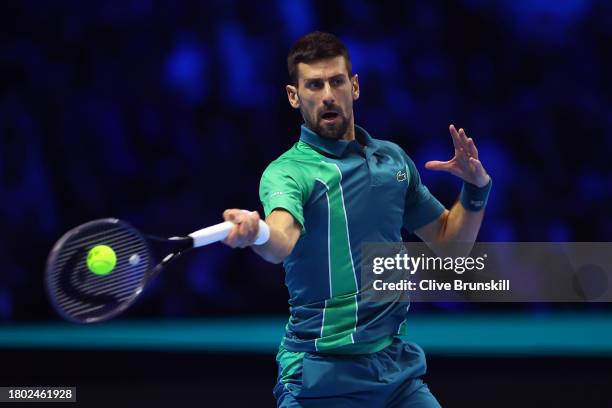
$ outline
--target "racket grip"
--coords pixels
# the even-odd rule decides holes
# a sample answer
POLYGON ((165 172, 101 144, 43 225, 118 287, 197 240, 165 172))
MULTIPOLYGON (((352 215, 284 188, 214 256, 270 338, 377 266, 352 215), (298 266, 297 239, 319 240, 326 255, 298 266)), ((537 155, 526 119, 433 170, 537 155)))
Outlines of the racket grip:
MULTIPOLYGON (((235 224, 231 222, 226 221, 194 232, 188 235, 194 240, 193 248, 195 248, 211 244, 225 239, 235 224)), ((259 228, 257 237, 254 243, 256 245, 262 245, 268 241, 270 234, 269 227, 263 220, 259 220, 259 228)))

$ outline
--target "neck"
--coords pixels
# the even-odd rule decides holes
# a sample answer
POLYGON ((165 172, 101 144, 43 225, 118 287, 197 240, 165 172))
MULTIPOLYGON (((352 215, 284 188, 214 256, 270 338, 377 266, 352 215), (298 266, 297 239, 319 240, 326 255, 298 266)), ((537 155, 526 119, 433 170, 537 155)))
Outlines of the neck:
POLYGON ((349 142, 355 140, 355 132, 354 117, 352 113, 351 116, 349 120, 349 125, 346 132, 341 139, 349 142))
POLYGON ((348 141, 352 141, 355 140, 355 129, 354 124, 351 120, 351 122, 345 134, 342 138, 342 140, 348 141))

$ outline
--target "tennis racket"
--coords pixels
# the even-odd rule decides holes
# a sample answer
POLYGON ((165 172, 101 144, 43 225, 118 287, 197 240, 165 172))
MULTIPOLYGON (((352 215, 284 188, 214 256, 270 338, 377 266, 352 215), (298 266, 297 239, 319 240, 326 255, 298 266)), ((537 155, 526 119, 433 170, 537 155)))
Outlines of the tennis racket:
MULTIPOLYGON (((201 229, 183 237, 162 238, 143 234, 126 222, 113 218, 93 220, 67 232, 56 242, 47 259, 45 278, 47 292, 53 308, 66 320, 77 323, 91 323, 104 321, 117 316, 133 304, 144 289, 171 261, 191 249, 204 246, 225 239, 235 224, 229 222, 225 222, 201 229), (101 246, 114 256, 114 261, 110 271, 96 272, 88 261, 92 251, 101 246)), ((269 240, 269 227, 260 219, 258 235, 254 244, 261 245, 269 240)))

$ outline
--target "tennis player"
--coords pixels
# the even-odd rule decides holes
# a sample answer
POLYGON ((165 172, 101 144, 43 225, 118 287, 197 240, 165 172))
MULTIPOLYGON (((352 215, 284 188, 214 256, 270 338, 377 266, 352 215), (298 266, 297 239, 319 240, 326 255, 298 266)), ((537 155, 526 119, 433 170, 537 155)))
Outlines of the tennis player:
POLYGON ((353 104, 360 96, 358 76, 352 72, 350 57, 344 44, 331 33, 313 32, 299 39, 291 48, 288 57, 288 69, 291 82, 286 88, 289 104, 301 112, 303 119, 299 141, 266 168, 261 179, 260 196, 271 233, 270 240, 262 246, 252 245, 257 234, 259 215, 232 209, 224 211, 224 218, 237 224, 224 242, 231 247, 251 247, 265 260, 275 263, 283 262, 290 296, 290 317, 277 356, 278 380, 274 393, 279 407, 315 406, 319 407, 436 407, 440 405, 420 377, 426 373, 425 357, 421 347, 398 338, 406 333, 406 303, 380 304, 360 302, 359 276, 362 242, 401 242, 401 227, 413 233, 431 245, 448 241, 475 242, 480 226, 492 181, 479 160, 476 145, 462 130, 449 125, 456 155, 449 161, 429 161, 425 168, 449 172, 465 181, 458 200, 449 211, 424 186, 414 163, 399 145, 372 137, 366 130, 354 124, 353 104))

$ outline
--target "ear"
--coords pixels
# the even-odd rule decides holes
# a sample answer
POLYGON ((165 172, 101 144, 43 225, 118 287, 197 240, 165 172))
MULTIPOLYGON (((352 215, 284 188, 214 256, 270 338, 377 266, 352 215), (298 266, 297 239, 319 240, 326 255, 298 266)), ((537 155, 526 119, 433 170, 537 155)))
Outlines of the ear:
POLYGON ((352 92, 353 100, 357 100, 359 98, 360 92, 359 86, 358 75, 356 74, 355 73, 351 79, 352 87, 352 92))
POLYGON ((296 87, 292 85, 287 85, 286 88, 287 95, 289 103, 294 109, 299 109, 300 105, 300 102, 296 87))

